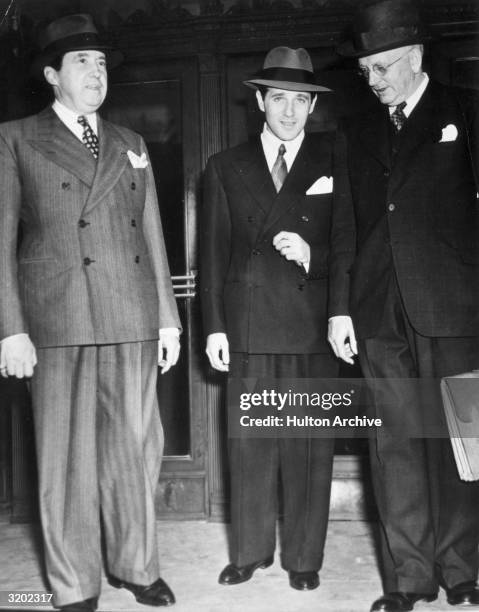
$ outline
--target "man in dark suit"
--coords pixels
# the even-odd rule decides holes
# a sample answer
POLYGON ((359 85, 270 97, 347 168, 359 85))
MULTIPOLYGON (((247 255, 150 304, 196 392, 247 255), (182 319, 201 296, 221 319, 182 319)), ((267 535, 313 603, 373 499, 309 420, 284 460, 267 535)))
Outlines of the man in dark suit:
POLYGON ((376 409, 384 419, 384 428, 376 431, 370 447, 373 483, 380 517, 385 595, 375 602, 371 609, 392 612, 412 610, 416 600, 434 601, 441 584, 451 605, 478 605, 478 484, 460 482, 447 435, 439 392, 439 378, 479 367, 478 208, 476 195, 478 107, 471 93, 432 82, 422 68, 423 42, 426 38, 414 4, 405 0, 384 0, 363 6, 354 24, 354 39, 340 47, 341 54, 359 59, 359 69, 379 101, 367 114, 351 118, 345 125, 352 205, 339 209, 332 236, 330 312, 330 341, 336 354, 350 364, 357 351, 365 377, 384 380, 376 390, 376 409), (396 427, 408 429, 404 435, 397 435, 396 427))
POLYGON ((167 263, 153 177, 141 136, 101 119, 97 112, 107 93, 107 61, 114 65, 119 55, 101 40, 89 15, 71 15, 52 22, 42 33, 34 70, 52 86, 55 102, 38 115, 0 125, 0 230, 1 260, 0 335, 1 341, 0 370, 3 376, 32 377, 31 384, 38 461, 40 509, 47 572, 56 607, 72 612, 96 609, 102 574, 100 513, 104 529, 108 572, 112 585, 129 589, 140 603, 165 606, 174 602, 174 595, 159 576, 155 523, 154 498, 162 458, 163 436, 156 397, 158 350, 163 373, 176 363, 179 352, 179 321, 167 263), (18 228, 22 237, 17 251, 18 228))
MULTIPOLYGON (((263 71, 245 84, 255 88, 258 106, 265 115, 264 130, 252 141, 210 157, 206 171, 202 217, 201 248, 202 308, 208 355, 211 365, 219 371, 229 371, 229 378, 256 377, 336 377, 337 365, 326 342, 327 265, 332 195, 335 135, 326 132, 315 137, 304 133, 304 126, 315 105, 317 94, 328 89, 316 84, 310 58, 305 50, 277 47, 266 56, 263 71)), ((248 580, 257 568, 271 565, 275 548, 278 475, 281 471, 284 496, 284 533, 281 564, 288 571, 291 586, 302 591, 318 587, 328 518, 333 450, 333 439, 245 439, 229 439, 231 490, 231 563, 221 572, 220 584, 237 584, 248 580)))

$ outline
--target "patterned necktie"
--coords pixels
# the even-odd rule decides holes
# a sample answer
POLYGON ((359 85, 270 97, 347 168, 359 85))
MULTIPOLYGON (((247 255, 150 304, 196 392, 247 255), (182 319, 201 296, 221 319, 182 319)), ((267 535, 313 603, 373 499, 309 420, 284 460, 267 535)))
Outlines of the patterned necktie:
POLYGON ((92 129, 86 117, 82 115, 78 117, 77 121, 83 128, 82 142, 90 151, 97 160, 99 151, 99 141, 97 136, 92 129))
POLYGON ((404 101, 397 105, 394 111, 390 117, 392 123, 397 134, 400 131, 406 121, 407 118, 403 110, 406 106, 406 102, 404 101))
POLYGON ((283 184, 288 172, 286 163, 284 157, 286 151, 285 144, 280 144, 278 151, 278 155, 271 171, 272 179, 277 192, 279 192, 283 184))

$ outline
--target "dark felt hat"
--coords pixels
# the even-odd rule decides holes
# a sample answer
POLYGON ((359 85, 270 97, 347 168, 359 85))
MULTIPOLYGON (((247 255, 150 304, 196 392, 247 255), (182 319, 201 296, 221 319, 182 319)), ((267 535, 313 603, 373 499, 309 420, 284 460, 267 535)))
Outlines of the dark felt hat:
POLYGON ((316 84, 311 58, 306 50, 302 48, 296 49, 292 49, 288 47, 282 46, 274 48, 268 52, 264 61, 263 69, 250 79, 244 82, 244 84, 255 89, 259 85, 281 89, 306 92, 327 92, 332 91, 326 87, 316 84))
POLYGON ((71 51, 86 50, 104 51, 109 69, 116 66, 123 60, 123 54, 103 40, 94 24, 91 16, 87 14, 75 14, 62 17, 53 21, 42 30, 38 37, 39 52, 32 65, 32 72, 38 79, 43 79, 43 69, 57 57, 71 51))
POLYGON ((352 38, 340 45, 337 50, 340 55, 359 58, 401 47, 425 42, 432 37, 421 21, 416 1, 411 0, 376 0, 362 5, 359 9, 352 24, 352 38))

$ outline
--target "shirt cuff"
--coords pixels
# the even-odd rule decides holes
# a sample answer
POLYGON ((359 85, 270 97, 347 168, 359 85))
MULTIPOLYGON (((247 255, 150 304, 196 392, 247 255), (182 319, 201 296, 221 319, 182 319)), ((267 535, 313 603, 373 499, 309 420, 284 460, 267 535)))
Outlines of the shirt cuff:
POLYGON ((173 335, 179 338, 180 333, 178 328, 174 327, 170 327, 166 328, 160 328, 159 330, 159 334, 161 338, 161 335, 173 335))

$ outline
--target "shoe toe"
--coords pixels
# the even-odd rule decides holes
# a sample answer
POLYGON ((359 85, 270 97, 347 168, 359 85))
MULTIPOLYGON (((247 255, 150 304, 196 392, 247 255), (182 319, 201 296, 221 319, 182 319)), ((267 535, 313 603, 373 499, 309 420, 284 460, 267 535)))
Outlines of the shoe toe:
POLYGON ((319 577, 317 571, 299 572, 289 571, 289 581, 291 587, 297 590, 311 590, 316 589, 319 585, 319 577))

